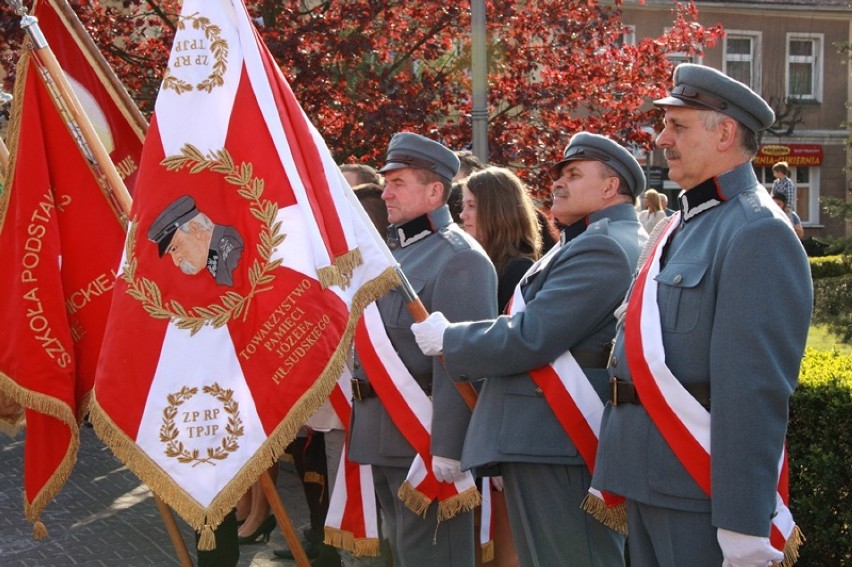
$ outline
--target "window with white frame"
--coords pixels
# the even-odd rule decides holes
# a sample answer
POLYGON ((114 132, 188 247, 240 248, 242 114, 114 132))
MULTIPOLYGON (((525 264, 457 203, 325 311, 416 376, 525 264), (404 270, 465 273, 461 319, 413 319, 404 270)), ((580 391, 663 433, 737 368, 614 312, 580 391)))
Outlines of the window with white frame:
POLYGON ((761 91, 760 69, 761 63, 760 53, 761 45, 761 32, 727 30, 724 42, 724 49, 723 72, 729 76, 745 84, 758 93, 761 91))
POLYGON ((821 101, 822 91, 823 34, 809 34, 787 33, 787 42, 786 90, 787 96, 798 100, 821 101))

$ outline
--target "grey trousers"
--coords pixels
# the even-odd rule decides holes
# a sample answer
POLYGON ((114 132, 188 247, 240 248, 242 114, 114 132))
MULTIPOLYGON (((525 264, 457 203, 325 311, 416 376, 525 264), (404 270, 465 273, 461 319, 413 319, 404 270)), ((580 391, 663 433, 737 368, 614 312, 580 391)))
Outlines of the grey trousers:
POLYGON ((524 567, 550 567, 559 566, 582 567, 624 567, 624 555, 625 537, 605 526, 583 510, 581 504, 587 493, 591 479, 588 469, 584 466, 531 463, 504 463, 500 464, 504 482, 504 490, 511 528, 520 564, 524 567))
POLYGON ((383 513, 383 534, 389 539, 395 567, 474 567, 474 542, 473 511, 463 512, 448 520, 437 522, 437 501, 432 502, 427 511, 425 518, 414 513, 397 497, 397 493, 406 477, 408 468, 374 466, 373 470, 374 482, 379 503, 383 513))
POLYGON ((723 558, 716 536, 717 529, 712 526, 709 513, 688 512, 652 506, 628 500, 627 507, 629 536, 628 541, 631 567, 680 567, 686 565, 693 567, 718 567, 722 564, 723 558))

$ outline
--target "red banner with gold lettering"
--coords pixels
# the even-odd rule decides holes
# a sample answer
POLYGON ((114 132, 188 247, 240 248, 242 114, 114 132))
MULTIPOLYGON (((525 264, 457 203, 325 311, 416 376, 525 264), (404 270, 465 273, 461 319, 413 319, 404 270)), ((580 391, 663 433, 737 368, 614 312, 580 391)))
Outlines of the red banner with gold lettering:
POLYGON ((88 161, 83 155, 40 76, 40 69, 34 56, 25 47, 19 63, 9 135, 11 156, 6 184, 0 198, 0 247, 9 261, 7 275, 0 279, 0 326, 5 334, 0 342, 0 389, 28 410, 24 462, 25 516, 36 525, 36 537, 46 535, 38 516, 66 480, 75 461, 79 438, 78 423, 87 407, 125 233, 118 216, 104 196, 88 161))
POLYGON ((398 281, 390 256, 342 176, 322 138, 301 109, 275 61, 262 42, 240 0, 185 0, 142 156, 123 262, 96 379, 92 418, 96 432, 143 481, 201 534, 200 550, 213 544, 212 530, 246 490, 294 438, 299 428, 327 397, 339 378, 360 311, 398 281))

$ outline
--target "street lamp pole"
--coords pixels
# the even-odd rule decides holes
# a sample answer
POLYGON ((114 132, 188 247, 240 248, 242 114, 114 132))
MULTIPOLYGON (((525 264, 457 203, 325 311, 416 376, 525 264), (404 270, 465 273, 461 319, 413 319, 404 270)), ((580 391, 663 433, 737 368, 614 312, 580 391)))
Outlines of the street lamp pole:
POLYGON ((472 76, 472 132, 473 152, 482 163, 488 163, 488 133, 487 73, 486 28, 486 17, 485 0, 471 0, 472 76))

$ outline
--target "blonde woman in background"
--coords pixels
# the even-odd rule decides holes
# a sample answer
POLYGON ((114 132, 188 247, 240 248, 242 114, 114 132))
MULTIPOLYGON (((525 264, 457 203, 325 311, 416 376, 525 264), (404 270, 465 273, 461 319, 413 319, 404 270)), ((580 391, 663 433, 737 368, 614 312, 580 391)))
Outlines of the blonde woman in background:
POLYGON ((655 189, 647 189, 642 198, 644 208, 639 214, 639 220, 642 225, 649 234, 660 221, 666 218, 666 214, 664 208, 661 203, 660 195, 655 189))

